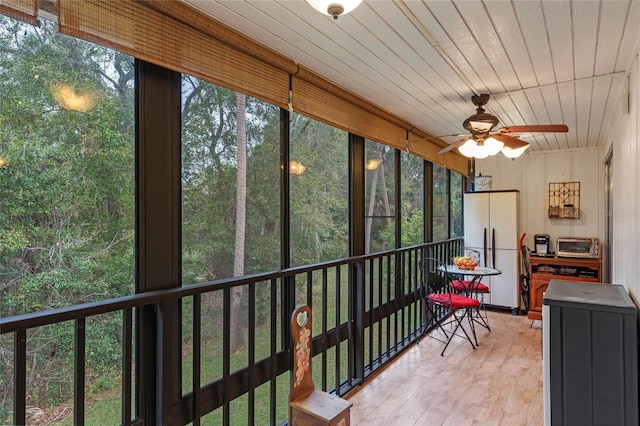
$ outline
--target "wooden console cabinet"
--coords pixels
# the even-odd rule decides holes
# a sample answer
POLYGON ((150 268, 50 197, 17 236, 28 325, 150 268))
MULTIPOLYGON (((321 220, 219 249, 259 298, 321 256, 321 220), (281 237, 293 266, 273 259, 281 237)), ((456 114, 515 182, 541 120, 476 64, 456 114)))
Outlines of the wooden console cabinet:
POLYGON ((530 256, 530 292, 529 301, 530 305, 528 315, 529 319, 542 319, 542 315, 543 295, 547 288, 550 280, 554 279, 572 281, 594 282, 597 283, 602 282, 602 261, 597 259, 561 258, 538 257, 530 256))

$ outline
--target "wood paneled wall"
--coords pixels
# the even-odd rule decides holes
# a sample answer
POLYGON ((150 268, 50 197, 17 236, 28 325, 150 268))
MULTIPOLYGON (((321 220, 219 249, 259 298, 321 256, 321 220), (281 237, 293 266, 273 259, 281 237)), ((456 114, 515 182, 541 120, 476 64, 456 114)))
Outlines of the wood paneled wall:
POLYGON ((607 153, 612 147, 613 181, 613 208, 610 213, 613 217, 612 276, 612 282, 625 285, 636 297, 640 296, 640 180, 640 109, 638 103, 640 99, 640 67, 637 55, 634 63, 627 69, 631 70, 629 81, 629 108, 628 113, 622 108, 622 96, 614 115, 615 119, 607 137, 607 153))
POLYGON ((552 241, 552 249, 555 250, 555 239, 561 236, 579 236, 604 238, 604 217, 605 211, 603 149, 592 148, 539 152, 530 152, 515 160, 508 159, 500 154, 493 157, 476 161, 476 174, 488 175, 492 176, 492 190, 517 189, 521 191, 521 230, 527 234, 525 243, 533 249, 533 235, 538 234, 549 234, 552 241), (580 182, 581 195, 580 200, 580 219, 556 219, 548 218, 547 210, 548 204, 548 190, 550 182, 580 182))
POLYGON ((614 113, 614 123, 605 137, 606 146, 600 149, 592 148, 543 152, 529 152, 522 157, 512 161, 500 155, 477 162, 475 172, 493 176, 493 189, 519 189, 521 193, 522 230, 527 233, 526 244, 532 247, 534 233, 549 233, 553 241, 559 236, 598 236, 605 247, 605 223, 609 215, 613 215, 613 228, 611 241, 612 257, 605 262, 611 262, 611 276, 608 281, 626 286, 636 297, 640 296, 640 185, 640 67, 637 55, 629 77, 629 108, 625 110, 622 99, 626 94, 621 92, 619 106, 614 113), (548 197, 548 182, 579 181, 581 185, 581 219, 548 219, 546 212, 548 197), (605 197, 605 155, 612 150, 613 178, 613 209, 608 210, 605 197))

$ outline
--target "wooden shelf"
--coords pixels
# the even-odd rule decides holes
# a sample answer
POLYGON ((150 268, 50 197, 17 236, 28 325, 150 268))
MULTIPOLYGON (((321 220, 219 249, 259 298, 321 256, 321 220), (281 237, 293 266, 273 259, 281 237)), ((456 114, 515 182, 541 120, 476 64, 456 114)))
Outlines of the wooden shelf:
POLYGON ((602 281, 602 261, 598 259, 560 258, 538 257, 530 256, 530 294, 529 301, 530 305, 528 315, 529 319, 542 319, 542 308, 543 296, 549 284, 550 280, 555 279, 574 281, 598 283, 602 281))

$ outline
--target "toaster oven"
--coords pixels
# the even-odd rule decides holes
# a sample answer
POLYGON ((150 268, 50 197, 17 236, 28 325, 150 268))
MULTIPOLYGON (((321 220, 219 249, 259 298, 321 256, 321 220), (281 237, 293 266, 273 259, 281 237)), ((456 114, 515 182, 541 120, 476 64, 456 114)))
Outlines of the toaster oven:
POLYGON ((597 259, 600 258, 600 250, 598 238, 588 237, 560 237, 557 239, 556 250, 556 255, 559 257, 586 258, 593 258, 597 259))

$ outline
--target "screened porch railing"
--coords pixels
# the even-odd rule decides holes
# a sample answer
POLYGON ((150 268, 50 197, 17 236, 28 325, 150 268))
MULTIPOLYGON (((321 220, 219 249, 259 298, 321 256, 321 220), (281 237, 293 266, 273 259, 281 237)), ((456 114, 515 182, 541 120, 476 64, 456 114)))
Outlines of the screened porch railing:
POLYGON ((365 383, 368 378, 415 341, 419 335, 423 321, 419 260, 424 257, 435 257, 444 261, 462 250, 462 238, 449 240, 306 266, 186 286, 0 319, 0 329, 3 339, 13 339, 13 353, 8 355, 8 369, 13 380, 12 407, 13 424, 27 424, 29 356, 27 352, 27 344, 40 327, 74 326, 73 385, 73 423, 86 424, 86 412, 91 406, 86 403, 87 351, 93 350, 91 336, 87 334, 88 323, 103 314, 118 315, 122 322, 121 347, 121 386, 118 423, 126 425, 158 422, 158 419, 144 419, 135 409, 137 382, 135 377, 145 371, 135 357, 136 338, 151 314, 152 322, 167 324, 169 312, 179 312, 180 333, 169 342, 158 339, 157 353, 174 354, 174 358, 163 354, 164 370, 179 371, 181 387, 169 413, 170 420, 162 418, 164 424, 281 424, 286 422, 292 358, 289 317, 298 303, 305 303, 312 308, 314 317, 312 335, 312 371, 316 388, 342 395, 365 383), (240 351, 230 351, 232 333, 243 333, 244 341, 240 351), (241 327, 232 329, 234 310, 241 318, 241 327), (204 367, 210 362, 218 363, 214 373, 204 367))

